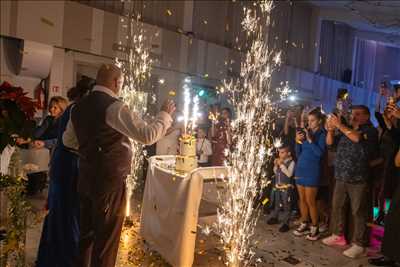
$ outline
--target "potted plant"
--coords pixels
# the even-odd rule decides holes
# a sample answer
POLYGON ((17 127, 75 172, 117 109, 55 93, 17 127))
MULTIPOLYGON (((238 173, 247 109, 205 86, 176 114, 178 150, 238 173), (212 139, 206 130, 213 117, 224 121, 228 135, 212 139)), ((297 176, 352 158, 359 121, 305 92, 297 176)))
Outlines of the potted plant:
POLYGON ((33 133, 35 127, 35 123, 33 117, 38 106, 32 98, 28 97, 26 92, 20 87, 13 86, 7 82, 3 82, 0 86, 0 144, 1 162, 0 177, 0 197, 1 201, 0 210, 0 235, 2 240, 0 244, 0 263, 6 263, 13 262, 15 266, 24 266, 24 253, 26 226, 26 217, 29 207, 25 198, 25 180, 18 149, 14 149, 20 142, 20 140, 29 140, 33 133))
POLYGON ((7 82, 3 82, 0 86, 0 152, 2 152, 7 145, 14 146, 19 138, 29 139, 33 133, 35 125, 33 118, 34 115, 38 106, 36 102, 32 98, 28 97, 26 92, 20 87, 13 86, 7 82))

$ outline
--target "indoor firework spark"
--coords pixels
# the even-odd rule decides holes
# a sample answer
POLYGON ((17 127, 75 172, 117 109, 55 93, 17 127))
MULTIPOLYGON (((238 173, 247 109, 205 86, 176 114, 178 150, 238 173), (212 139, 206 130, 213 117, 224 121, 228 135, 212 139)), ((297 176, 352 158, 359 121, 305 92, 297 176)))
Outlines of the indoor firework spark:
POLYGON ((193 102, 192 113, 191 122, 192 132, 196 129, 197 125, 197 121, 199 117, 199 98, 197 95, 193 98, 193 102))
POLYGON ((244 18, 241 24, 249 45, 241 65, 240 78, 224 81, 222 88, 228 96, 236 112, 236 119, 231 123, 233 139, 233 146, 228 152, 226 163, 229 168, 229 173, 226 178, 227 182, 225 189, 219 193, 220 207, 218 211, 218 231, 226 253, 226 264, 230 266, 248 266, 252 260, 254 255, 251 241, 259 213, 254 207, 259 203, 255 203, 263 175, 263 165, 266 159, 273 154, 274 145, 271 135, 273 120, 277 117, 278 104, 291 92, 286 84, 282 84, 277 88, 271 88, 271 74, 281 63, 281 53, 270 48, 268 41, 268 32, 270 28, 270 19, 272 7, 272 1, 257 1, 252 7, 243 8, 244 18))
POLYGON ((183 111, 184 129, 184 135, 186 135, 188 130, 188 125, 190 117, 190 109, 189 111, 191 101, 190 90, 189 86, 187 81, 185 79, 185 83, 183 87, 184 91, 183 93, 184 95, 184 104, 183 111))
MULTIPOLYGON (((145 114, 147 110, 147 98, 148 94, 143 91, 151 75, 151 68, 152 60, 150 57, 150 48, 146 39, 146 32, 143 23, 139 21, 140 15, 134 13, 132 8, 123 20, 121 19, 123 29, 126 29, 126 46, 122 46, 122 42, 120 42, 121 47, 118 49, 121 53, 121 57, 116 59, 116 64, 120 66, 124 74, 124 86, 120 96, 130 109, 131 111, 141 115, 145 114)), ((130 217, 130 201, 133 191, 137 184, 138 178, 144 157, 143 150, 143 145, 131 139, 132 158, 131 171, 126 180, 127 194, 126 216, 130 217)))

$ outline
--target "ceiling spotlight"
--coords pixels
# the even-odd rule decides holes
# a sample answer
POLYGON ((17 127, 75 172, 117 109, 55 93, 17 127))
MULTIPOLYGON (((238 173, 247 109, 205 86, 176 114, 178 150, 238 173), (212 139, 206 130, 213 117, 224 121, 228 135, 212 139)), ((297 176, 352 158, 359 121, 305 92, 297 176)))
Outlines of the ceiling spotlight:
POLYGON ((291 95, 288 97, 289 101, 293 102, 297 100, 297 97, 295 95, 291 95))
POLYGON ((162 84, 166 83, 165 82, 165 79, 159 79, 159 83, 162 84))

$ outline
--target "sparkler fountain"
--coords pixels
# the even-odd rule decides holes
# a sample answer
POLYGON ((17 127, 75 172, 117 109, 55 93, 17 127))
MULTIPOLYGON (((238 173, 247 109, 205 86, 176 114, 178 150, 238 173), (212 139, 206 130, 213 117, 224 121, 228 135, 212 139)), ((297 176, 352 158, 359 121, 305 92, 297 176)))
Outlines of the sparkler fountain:
POLYGON ((182 134, 179 139, 179 153, 175 159, 175 171, 180 172, 186 173, 191 171, 197 168, 196 145, 196 139, 194 135, 194 131, 196 127, 197 120, 198 114, 198 96, 191 99, 190 88, 190 80, 186 78, 183 87, 184 92, 183 93, 184 97, 183 114, 184 130, 182 134), (191 115, 189 108, 191 103, 193 103, 191 115))
POLYGON ((183 93, 184 95, 184 102, 183 113, 184 129, 184 133, 185 137, 187 133, 187 129, 189 121, 189 116, 190 116, 189 112, 189 107, 191 102, 190 93, 190 89, 186 81, 183 87, 184 91, 183 93))
MULTIPOLYGON (((142 22, 140 22, 140 14, 135 14, 133 10, 133 4, 125 18, 121 19, 123 29, 127 29, 126 36, 126 46, 120 46, 121 57, 116 59, 116 64, 120 66, 124 75, 124 86, 120 95, 131 111, 141 115, 145 114, 147 110, 147 99, 148 93, 144 92, 146 85, 151 75, 151 68, 152 60, 150 57, 150 46, 146 42, 148 38, 142 22)), ((143 145, 131 139, 133 157, 132 158, 131 171, 126 180, 127 198, 126 213, 127 223, 131 222, 130 215, 131 206, 130 203, 133 192, 137 185, 141 167, 143 163, 144 156, 143 151, 143 145)))
POLYGON ((178 120, 183 120, 184 124, 184 136, 193 134, 194 131, 197 127, 197 121, 200 116, 199 109, 199 98, 197 95, 192 98, 191 99, 190 88, 191 90, 190 85, 191 82, 189 78, 184 79, 183 91, 184 99, 183 111, 183 115, 180 119, 179 117, 178 120), (190 111, 190 105, 193 104, 191 114, 190 111))
POLYGON ((227 153, 226 165, 229 166, 229 172, 226 178, 226 188, 219 193, 220 206, 217 217, 217 229, 226 253, 226 265, 233 267, 248 266, 253 260, 255 253, 252 248, 251 238, 253 236, 259 213, 254 207, 260 187, 260 178, 262 174, 262 165, 269 155, 268 151, 274 148, 273 140, 271 140, 272 122, 276 114, 278 103, 286 98, 290 92, 288 86, 282 83, 280 88, 271 88, 271 74, 281 63, 281 52, 272 51, 268 43, 269 32, 271 21, 271 11, 273 7, 272 1, 255 1, 253 6, 244 8, 244 18, 242 22, 242 28, 249 42, 249 48, 241 65, 240 77, 223 83, 223 87, 236 111, 236 119, 231 123, 233 142, 233 146, 227 153))

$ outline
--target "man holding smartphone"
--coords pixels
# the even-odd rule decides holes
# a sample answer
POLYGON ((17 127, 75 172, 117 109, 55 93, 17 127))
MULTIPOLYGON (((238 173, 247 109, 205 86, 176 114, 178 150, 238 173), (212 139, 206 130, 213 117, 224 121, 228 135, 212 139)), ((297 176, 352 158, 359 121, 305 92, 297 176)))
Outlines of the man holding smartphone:
POLYGON ((346 256, 352 258, 358 257, 365 253, 366 248, 368 244, 368 231, 367 227, 368 213, 368 196, 369 186, 368 182, 369 174, 369 162, 375 159, 375 152, 377 151, 378 139, 378 133, 370 121, 370 113, 368 107, 364 106, 354 106, 351 111, 350 122, 351 127, 345 126, 336 115, 330 113, 327 123, 327 128, 328 132, 326 142, 328 146, 335 146, 337 151, 334 166, 336 183, 333 196, 332 219, 332 235, 324 239, 323 243, 327 245, 345 246, 347 243, 343 236, 345 221, 342 211, 349 201, 354 219, 354 233, 351 247, 342 253, 346 256), (335 136, 335 130, 339 130, 339 135, 335 136))

